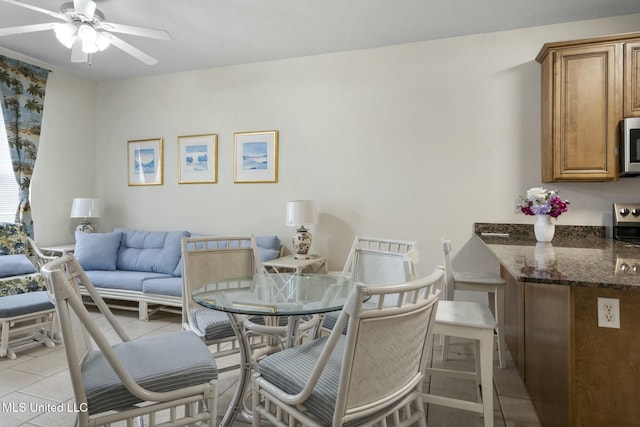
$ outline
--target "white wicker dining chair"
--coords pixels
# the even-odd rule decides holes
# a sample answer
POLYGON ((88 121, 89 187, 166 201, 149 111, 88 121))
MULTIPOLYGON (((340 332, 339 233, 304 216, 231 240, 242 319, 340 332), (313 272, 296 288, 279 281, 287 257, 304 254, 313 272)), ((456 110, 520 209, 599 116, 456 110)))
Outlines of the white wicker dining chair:
POLYGON ((124 421, 131 425, 142 420, 145 426, 171 426, 191 424, 202 422, 211 427, 216 423, 217 411, 217 384, 218 372, 215 361, 201 339, 191 332, 183 331, 136 339, 129 338, 72 254, 68 254, 44 265, 42 270, 58 314, 78 416, 77 425, 83 426, 110 425, 115 422, 124 421), (78 283, 82 284, 108 324, 112 327, 120 342, 112 345, 95 321, 96 316, 87 310, 80 295, 78 283))
MULTIPOLYGON (((381 284, 396 284, 405 283, 416 279, 417 269, 416 265, 419 259, 417 245, 415 241, 398 240, 394 239, 356 236, 341 273, 332 272, 355 281, 366 283, 370 285, 381 284)), ((322 327, 326 331, 330 331, 336 323, 339 311, 325 314, 322 327)), ((374 296, 370 301, 375 303, 376 299, 374 296)), ((387 303, 392 303, 387 297, 387 303)))
MULTIPOLYGON (((208 284, 227 280, 252 278, 255 274, 261 272, 261 265, 254 236, 202 236, 198 237, 183 237, 181 242, 182 260, 182 298, 183 302, 182 313, 183 329, 192 331, 202 338, 206 345, 215 347, 213 354, 216 358, 224 357, 238 352, 237 339, 229 317, 227 313, 203 307, 194 302, 192 298, 193 292, 208 284)), ((238 366, 224 366, 220 371, 233 369, 238 366)), ((253 321, 260 322, 260 318, 253 321)), ((256 340, 260 346, 260 340, 256 340)))
POLYGON ((279 427, 298 425, 311 426, 373 425, 398 426, 426 425, 421 389, 438 298, 439 291, 431 292, 443 279, 443 269, 437 268, 431 276, 404 284, 372 286, 357 284, 342 311, 334 329, 328 336, 268 356, 258 364, 253 380, 253 427, 259 427, 262 418, 279 427), (362 301, 373 296, 378 297, 378 304, 365 306, 362 301), (396 302, 392 305, 384 304, 387 297, 396 302), (346 336, 341 332, 348 323, 346 336))

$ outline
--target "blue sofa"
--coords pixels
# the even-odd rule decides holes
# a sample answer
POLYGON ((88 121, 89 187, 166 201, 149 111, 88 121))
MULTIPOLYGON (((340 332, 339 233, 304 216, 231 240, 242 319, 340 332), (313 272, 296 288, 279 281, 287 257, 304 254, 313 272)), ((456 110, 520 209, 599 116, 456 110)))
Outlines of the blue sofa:
MULTIPOLYGON (((187 231, 171 231, 167 232, 134 230, 122 228, 117 228, 111 233, 76 233, 75 256, 102 297, 108 300, 135 302, 141 320, 148 320, 150 314, 159 309, 182 308, 181 247, 181 238, 192 235, 187 231)), ((261 262, 277 258, 281 252, 281 244, 278 236, 257 236, 256 241, 261 262)), ((129 304, 115 304, 111 302, 112 307, 131 309, 136 307, 129 304)), ((81 293, 86 294, 85 290, 81 288, 81 293)))

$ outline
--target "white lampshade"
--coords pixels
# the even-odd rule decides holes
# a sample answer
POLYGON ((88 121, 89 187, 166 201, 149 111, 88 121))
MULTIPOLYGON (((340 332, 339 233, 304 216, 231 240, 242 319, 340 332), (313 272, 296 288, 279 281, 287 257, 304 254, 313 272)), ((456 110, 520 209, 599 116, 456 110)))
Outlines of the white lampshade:
POLYGON ((286 224, 288 226, 295 226, 295 227, 307 225, 316 225, 319 221, 318 213, 315 201, 311 200, 296 200, 296 201, 287 201, 286 224))
POLYGON ((101 215, 101 203, 100 199, 90 198, 74 198, 73 200, 70 218, 99 218, 101 215))

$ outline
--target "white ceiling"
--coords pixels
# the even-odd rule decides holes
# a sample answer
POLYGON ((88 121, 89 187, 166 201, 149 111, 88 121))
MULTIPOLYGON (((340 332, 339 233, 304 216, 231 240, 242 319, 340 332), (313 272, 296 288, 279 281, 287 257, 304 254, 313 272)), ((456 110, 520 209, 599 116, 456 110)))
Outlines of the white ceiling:
MULTIPOLYGON (((449 37, 629 14, 640 13, 640 0, 97 0, 98 6, 108 22, 163 29, 172 35, 173 41, 163 41, 126 35, 118 36, 159 60, 159 64, 148 66, 112 46, 106 50, 93 55, 92 65, 70 63, 70 50, 62 46, 51 31, 0 37, 0 47, 41 61, 49 65, 88 79, 100 81, 223 66, 326 53, 384 46, 449 37)), ((0 1, 0 28, 56 21, 48 15, 0 1)), ((25 3, 56 11, 64 0, 24 0, 25 3)))

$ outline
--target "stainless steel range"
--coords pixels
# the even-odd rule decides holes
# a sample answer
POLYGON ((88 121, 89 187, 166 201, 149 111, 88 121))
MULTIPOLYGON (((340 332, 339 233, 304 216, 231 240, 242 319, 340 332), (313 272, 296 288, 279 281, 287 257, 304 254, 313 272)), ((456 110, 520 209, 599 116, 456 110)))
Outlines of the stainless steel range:
MULTIPOLYGON (((620 204, 613 204, 613 238, 628 243, 635 245, 640 245, 640 204, 620 204)), ((616 261, 615 273, 627 275, 629 274, 636 275, 640 275, 640 260, 633 254, 624 252, 618 255, 616 261)))
POLYGON ((635 244, 640 245, 640 204, 635 204, 613 203, 613 238, 619 240, 635 244))

